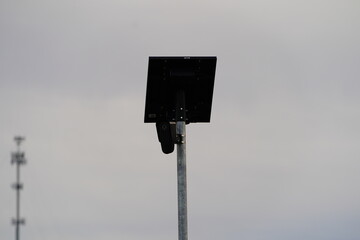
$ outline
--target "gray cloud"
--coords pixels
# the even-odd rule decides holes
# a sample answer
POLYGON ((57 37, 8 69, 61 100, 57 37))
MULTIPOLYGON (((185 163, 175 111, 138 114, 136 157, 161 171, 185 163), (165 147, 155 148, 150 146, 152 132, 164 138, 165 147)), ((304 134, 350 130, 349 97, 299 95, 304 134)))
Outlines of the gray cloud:
POLYGON ((24 134, 28 138, 24 145, 30 163, 21 170, 25 188, 23 192, 23 214, 28 220, 21 233, 29 240, 86 239, 167 239, 177 236, 176 183, 175 155, 162 155, 153 125, 143 123, 148 55, 218 55, 218 61, 211 124, 192 124, 188 125, 189 237, 201 239, 358 239, 360 214, 358 183, 359 179, 359 76, 359 5, 357 1, 221 1, 73 1, 38 1, 4 1, 0 3, 0 103, 1 114, 0 187, 0 239, 13 238, 13 228, 9 222, 14 213, 14 193, 9 186, 14 179, 14 168, 10 166, 9 152, 15 147, 11 140, 15 134, 24 134))

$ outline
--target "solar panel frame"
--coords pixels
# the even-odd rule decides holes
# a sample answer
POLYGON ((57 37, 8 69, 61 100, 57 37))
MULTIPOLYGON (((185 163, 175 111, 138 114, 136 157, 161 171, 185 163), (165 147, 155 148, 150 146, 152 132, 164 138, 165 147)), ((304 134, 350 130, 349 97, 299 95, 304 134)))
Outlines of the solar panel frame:
POLYGON ((184 91, 186 104, 186 123, 205 122, 210 122, 214 83, 215 79, 216 65, 217 58, 213 56, 201 57, 196 56, 192 57, 149 57, 148 73, 146 95, 144 123, 175 121, 176 98, 176 94, 179 90, 184 91))

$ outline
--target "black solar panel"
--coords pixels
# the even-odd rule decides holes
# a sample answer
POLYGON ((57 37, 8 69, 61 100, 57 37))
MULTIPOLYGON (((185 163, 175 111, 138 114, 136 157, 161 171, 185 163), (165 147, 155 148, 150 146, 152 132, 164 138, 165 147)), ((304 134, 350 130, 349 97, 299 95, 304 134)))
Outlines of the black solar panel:
POLYGON ((186 122, 210 122, 211 110, 217 57, 149 57, 148 77, 147 84, 145 111, 145 115, 144 119, 145 123, 158 122, 166 122, 175 121, 176 93, 180 90, 184 91, 185 95, 186 115, 186 122))

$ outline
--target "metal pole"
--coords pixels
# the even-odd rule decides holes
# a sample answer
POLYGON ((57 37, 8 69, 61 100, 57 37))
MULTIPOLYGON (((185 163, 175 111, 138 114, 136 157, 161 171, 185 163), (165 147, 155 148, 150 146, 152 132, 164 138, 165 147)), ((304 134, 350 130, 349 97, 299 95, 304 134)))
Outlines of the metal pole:
POLYGON ((24 152, 20 152, 20 145, 21 143, 24 139, 24 137, 16 136, 14 139, 17 145, 17 149, 15 153, 14 151, 12 154, 11 164, 16 164, 16 181, 14 185, 13 183, 13 187, 16 191, 16 217, 12 222, 15 226, 15 240, 19 240, 20 238, 20 225, 25 223, 25 219, 21 218, 20 217, 20 191, 23 187, 23 186, 20 181, 20 165, 25 164, 26 160, 24 156, 24 152))
POLYGON ((177 146, 177 172, 178 194, 178 230, 179 240, 188 240, 187 207, 187 192, 186 169, 186 131, 185 127, 186 125, 185 95, 183 91, 179 91, 177 95, 177 107, 176 116, 177 120, 176 124, 177 146))
MULTIPOLYGON (((18 161, 16 164, 17 172, 17 174, 16 179, 17 177, 16 188, 17 195, 16 202, 16 228, 15 239, 18 240, 20 239, 20 226, 19 228, 20 220, 20 185, 20 164, 18 161)), ((18 149, 18 153, 20 152, 18 149)))

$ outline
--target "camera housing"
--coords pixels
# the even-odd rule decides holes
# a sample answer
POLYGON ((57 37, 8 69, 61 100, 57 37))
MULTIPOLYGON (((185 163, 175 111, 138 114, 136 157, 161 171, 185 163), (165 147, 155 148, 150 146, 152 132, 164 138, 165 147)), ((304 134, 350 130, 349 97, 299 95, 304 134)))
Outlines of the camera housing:
POLYGON ((156 128, 159 142, 161 143, 161 146, 163 153, 168 154, 173 152, 174 150, 174 146, 176 138, 176 124, 173 122, 157 122, 156 124, 156 128))

